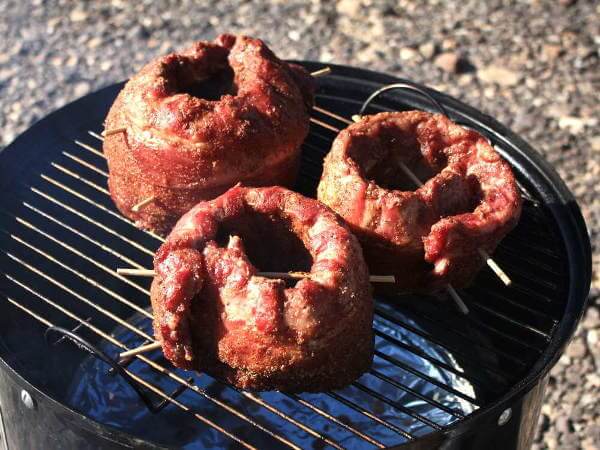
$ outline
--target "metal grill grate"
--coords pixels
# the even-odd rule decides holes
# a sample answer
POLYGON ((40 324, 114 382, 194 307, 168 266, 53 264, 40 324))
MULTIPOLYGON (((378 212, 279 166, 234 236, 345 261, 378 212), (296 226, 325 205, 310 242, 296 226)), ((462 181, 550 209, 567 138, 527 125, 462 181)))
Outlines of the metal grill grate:
MULTIPOLYGON (((544 351, 563 312, 563 301, 568 281, 564 269, 565 253, 554 225, 542 206, 526 201, 520 225, 503 242, 494 257, 509 273, 515 283, 509 289, 484 270, 471 288, 461 293, 472 313, 467 316, 456 313, 450 304, 415 298, 378 299, 375 318, 376 350, 373 368, 350 387, 331 393, 292 395, 277 393, 257 394, 239 391, 207 376, 193 375, 175 370, 156 354, 140 356, 125 369, 139 384, 187 416, 214 430, 207 439, 226 445, 232 441, 247 448, 271 447, 383 447, 400 444, 448 427, 500 397, 519 381, 544 351), (181 387, 176 396, 171 394, 176 386, 181 387)), ((23 312, 45 327, 56 325, 69 328, 79 325, 77 333, 103 345, 111 355, 151 340, 148 279, 129 279, 113 272, 117 266, 151 267, 153 254, 162 239, 154 234, 138 230, 115 210, 106 187, 107 167, 100 149, 99 121, 89 119, 96 131, 78 130, 61 140, 58 148, 47 148, 44 157, 31 165, 24 175, 13 183, 1 201, 0 266, 4 278, 0 295, 14 306, 13 316, 5 320, 23 321, 23 312)), ((314 123, 305 145, 299 190, 313 196, 320 175, 322 158, 327 152, 335 133, 314 123)), ((43 366, 56 369, 67 349, 62 346, 45 347, 44 340, 27 335, 28 345, 19 345, 19 334, 6 342, 25 368, 35 372, 33 358, 44 359, 43 366)), ((341 113, 356 110, 357 101, 333 94, 331 85, 317 96, 317 105, 341 113)), ((343 125, 317 111, 315 118, 338 127, 343 125)), ((40 328, 28 321, 27 326, 41 336, 40 328)), ((55 396, 67 396, 58 387, 55 396)), ((375 107, 386 110, 385 103, 375 107)))

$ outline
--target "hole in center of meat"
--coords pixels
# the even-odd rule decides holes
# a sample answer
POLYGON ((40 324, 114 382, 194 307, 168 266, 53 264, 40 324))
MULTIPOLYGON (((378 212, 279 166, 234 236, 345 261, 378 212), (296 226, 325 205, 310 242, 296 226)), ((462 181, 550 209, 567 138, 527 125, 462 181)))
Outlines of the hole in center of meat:
POLYGON ((225 247, 229 241, 230 236, 238 236, 242 241, 245 252, 251 263, 261 272, 288 272, 292 271, 309 272, 312 265, 312 257, 302 241, 292 230, 291 223, 279 217, 274 217, 267 214, 247 211, 243 216, 226 219, 221 225, 218 232, 216 241, 220 246, 225 247))
POLYGON ((223 67, 207 76, 199 79, 192 76, 187 77, 180 74, 178 82, 179 87, 178 91, 194 97, 211 101, 218 101, 225 95, 237 95, 237 89, 233 69, 228 65, 224 65, 223 67))
POLYGON ((454 171, 443 171, 449 165, 444 152, 425 149, 430 155, 426 158, 415 133, 407 133, 394 127, 380 128, 377 136, 355 135, 348 154, 361 167, 364 177, 384 189, 408 192, 416 191, 420 186, 436 176, 436 180, 425 188, 430 199, 432 210, 436 212, 437 218, 460 214, 471 211, 480 203, 481 191, 478 181, 474 176, 466 177, 454 171))
MULTIPOLYGON (((349 154, 358 164, 361 168, 365 178, 388 190, 413 191, 419 188, 418 180, 424 184, 441 170, 441 167, 433 167, 422 155, 419 143, 414 135, 390 127, 379 130, 378 136, 354 136, 353 142, 349 150, 349 154), (406 173, 402 165, 413 174, 415 179, 406 173)), ((442 161, 440 165, 444 167, 446 162, 442 161)))
POLYGON ((385 157, 379 160, 368 163, 365 168, 366 178, 374 182, 381 187, 389 190, 412 191, 417 190, 421 185, 417 183, 417 179, 423 184, 437 174, 420 158, 405 161, 395 150, 391 149, 385 157), (407 174, 402 165, 412 173, 416 179, 407 174))

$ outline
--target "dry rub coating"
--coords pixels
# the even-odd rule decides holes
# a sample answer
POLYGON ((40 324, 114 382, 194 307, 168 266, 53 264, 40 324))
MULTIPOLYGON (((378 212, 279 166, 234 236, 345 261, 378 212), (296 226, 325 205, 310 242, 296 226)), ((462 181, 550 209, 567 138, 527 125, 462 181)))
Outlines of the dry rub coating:
POLYGON ((154 267, 157 274, 151 288, 155 336, 162 344, 164 355, 177 367, 205 371, 240 388, 254 390, 321 391, 343 387, 370 368, 373 354, 373 337, 372 330, 373 304, 367 270, 359 243, 335 214, 321 203, 280 187, 262 188, 235 187, 214 200, 200 203, 181 218, 156 255, 154 267), (290 271, 309 271, 311 275, 293 286, 280 279, 271 279, 256 275, 260 271, 290 271))
POLYGON ((200 201, 216 197, 240 181, 247 185, 293 185, 297 174, 301 144, 308 132, 310 109, 313 103, 314 86, 312 78, 302 67, 281 61, 260 40, 242 36, 222 35, 212 42, 200 41, 184 51, 163 56, 148 64, 126 84, 113 105, 106 119, 105 130, 125 128, 126 132, 107 136, 103 145, 109 168, 109 187, 113 200, 122 213, 136 222, 138 226, 165 234, 170 230, 180 216, 200 201), (138 213, 132 211, 132 207, 150 196, 155 199, 138 213))
POLYGON ((521 199, 511 168, 479 133, 457 125, 444 116, 418 111, 379 113, 365 118, 340 132, 324 162, 324 170, 318 190, 318 198, 344 218, 361 242, 371 273, 396 275, 398 289, 406 291, 435 291, 450 283, 457 287, 466 286, 485 263, 477 249, 492 253, 500 241, 518 222, 521 210, 521 199), (420 188, 401 170, 399 162, 403 163, 425 184, 420 188))

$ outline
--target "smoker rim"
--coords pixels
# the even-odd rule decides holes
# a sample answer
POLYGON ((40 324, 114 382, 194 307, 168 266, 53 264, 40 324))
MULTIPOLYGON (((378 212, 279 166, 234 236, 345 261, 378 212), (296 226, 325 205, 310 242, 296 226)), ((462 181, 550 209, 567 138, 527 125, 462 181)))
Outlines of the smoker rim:
MULTIPOLYGON (((528 174, 528 181, 533 184, 553 216, 563 238, 569 261, 576 263, 568 266, 570 281, 564 314, 553 334, 551 341, 523 379, 497 400, 488 404, 456 423, 440 431, 433 431, 422 438, 441 436, 452 438, 473 430, 476 423, 489 423, 490 419, 495 421, 501 412, 512 405, 537 385, 556 362, 571 338, 585 310, 591 281, 591 247, 585 222, 575 199, 556 171, 535 149, 519 136, 490 116, 452 97, 425 86, 419 85, 447 108, 451 116, 458 114, 468 118, 480 129, 484 131, 504 148, 508 147, 524 160, 517 162, 511 159, 511 164, 519 166, 521 172, 528 174)), ((0 187, 4 188, 20 173, 13 167, 35 158, 35 147, 25 144, 45 126, 49 134, 53 123, 61 114, 71 116, 69 110, 91 103, 96 105, 124 83, 120 82, 109 85, 75 100, 50 113, 31 126, 0 152, 0 187)), ((373 90, 381 85, 402 82, 404 79, 376 71, 328 63, 333 73, 322 80, 345 80, 350 84, 359 82, 373 90)), ((22 385, 55 404, 77 416, 94 429, 107 428, 113 437, 119 436, 125 439, 155 445, 136 436, 96 421, 63 404, 30 383, 14 370, 7 362, 0 358, 1 365, 10 368, 10 373, 22 385)), ((324 67, 324 63, 312 61, 293 61, 301 64, 311 71, 324 67)), ((404 95, 414 100, 414 93, 400 94, 396 92, 388 94, 392 98, 404 95)), ((398 448, 413 445, 420 439, 402 444, 398 448)), ((109 106, 114 98, 110 97, 109 106)))

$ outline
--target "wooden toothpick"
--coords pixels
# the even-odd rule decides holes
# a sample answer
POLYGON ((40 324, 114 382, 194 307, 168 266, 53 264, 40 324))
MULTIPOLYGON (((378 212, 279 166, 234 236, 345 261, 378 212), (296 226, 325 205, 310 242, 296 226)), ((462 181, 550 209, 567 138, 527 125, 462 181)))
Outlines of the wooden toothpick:
POLYGON ((149 204, 154 201, 155 197, 156 196, 152 196, 145 199, 134 205, 131 209, 134 212, 138 212, 142 209, 149 204))
MULTIPOLYGON (((267 278, 286 279, 299 279, 310 278, 311 274, 307 272, 258 272, 256 275, 267 278)), ((146 269, 123 268, 117 268, 116 271, 118 274, 130 276, 155 277, 156 273, 154 270, 146 269)), ((395 276, 391 275, 373 275, 369 277, 371 282, 378 283, 395 283, 395 276)))
POLYGON ((161 348, 161 342, 154 342, 149 344, 148 344, 132 349, 126 351, 119 354, 119 358, 122 359, 130 358, 139 354, 149 352, 161 348))
POLYGON ((120 128, 116 128, 107 130, 105 130, 101 133, 103 137, 107 137, 112 135, 122 133, 126 133, 127 129, 124 127, 120 128))
POLYGON ((310 74, 315 78, 327 75, 331 73, 331 68, 327 67, 324 68, 313 72, 310 74))

